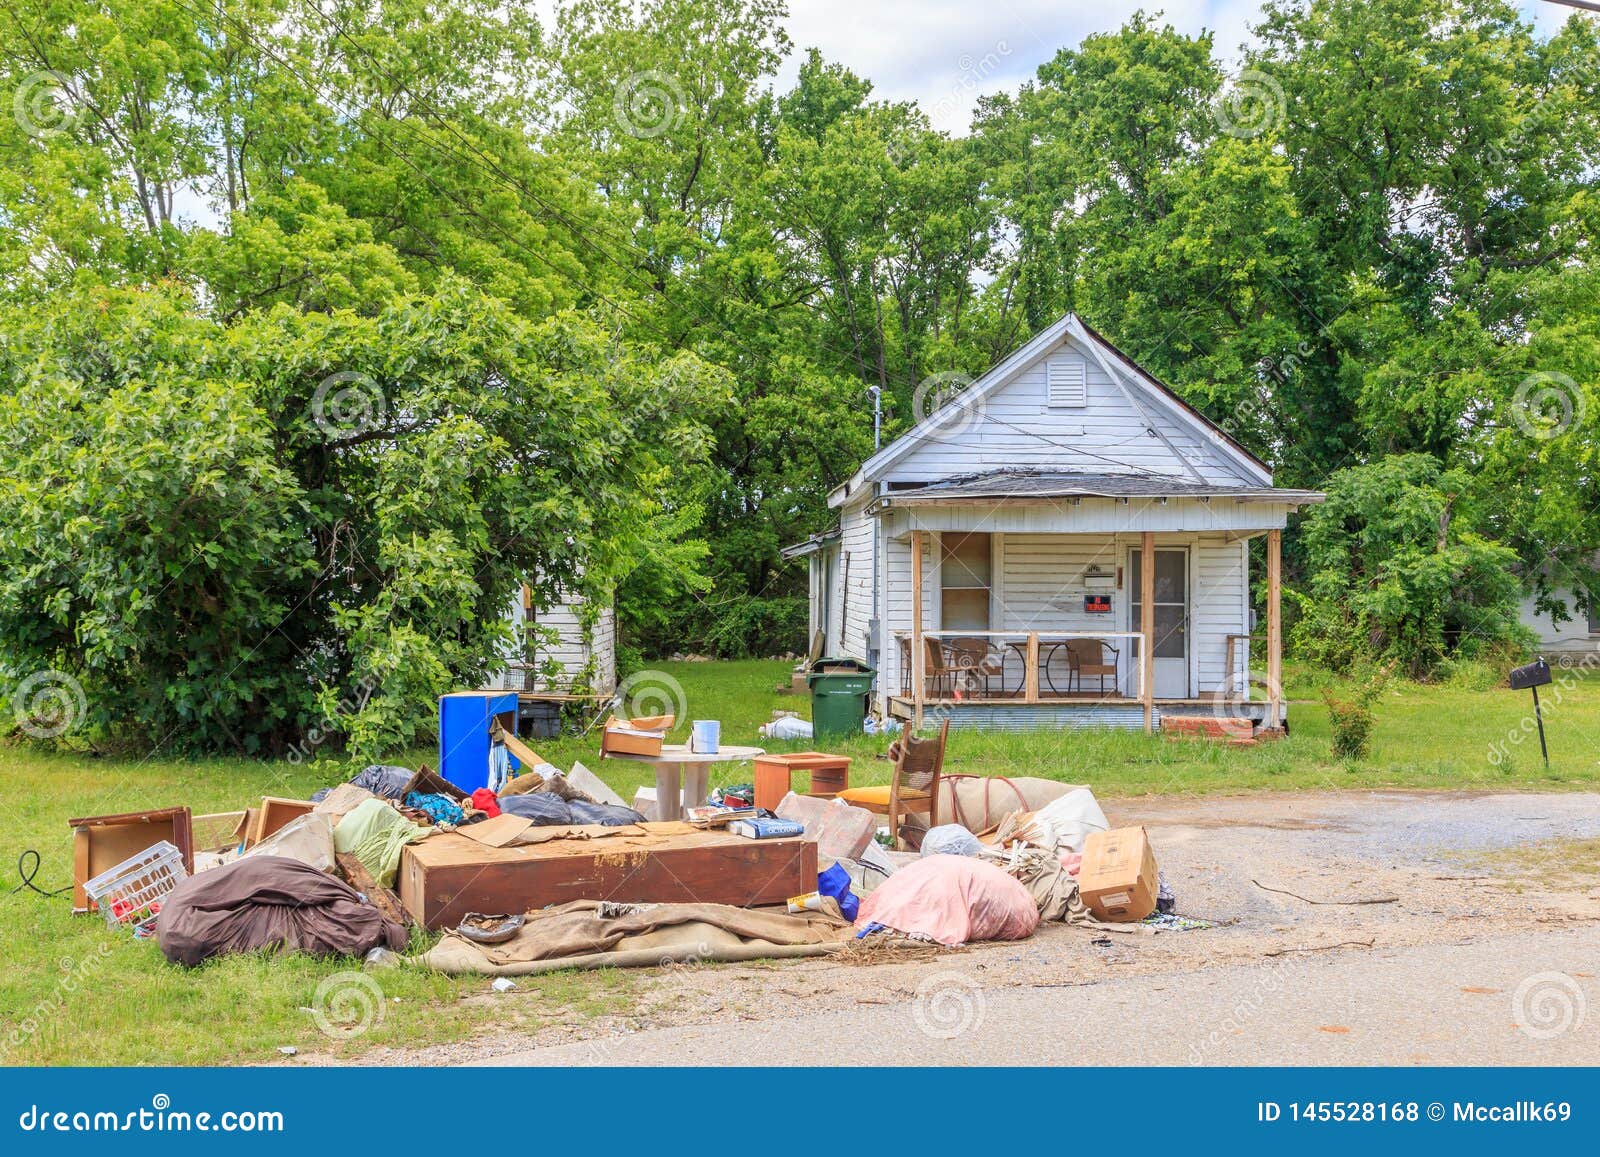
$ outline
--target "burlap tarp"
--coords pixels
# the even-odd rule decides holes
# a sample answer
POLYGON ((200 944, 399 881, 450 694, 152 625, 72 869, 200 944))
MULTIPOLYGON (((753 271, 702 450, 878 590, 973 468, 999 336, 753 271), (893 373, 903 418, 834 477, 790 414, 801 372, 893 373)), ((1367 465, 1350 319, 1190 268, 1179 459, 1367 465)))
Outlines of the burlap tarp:
POLYGON ((851 939, 852 929, 839 913, 835 902, 828 898, 826 911, 791 915, 781 909, 748 909, 716 904, 626 905, 583 899, 528 914, 526 923, 514 939, 499 945, 477 945, 451 932, 414 963, 440 972, 458 974, 526 975, 557 970, 647 966, 705 961, 725 962, 822 955, 836 951, 851 939))

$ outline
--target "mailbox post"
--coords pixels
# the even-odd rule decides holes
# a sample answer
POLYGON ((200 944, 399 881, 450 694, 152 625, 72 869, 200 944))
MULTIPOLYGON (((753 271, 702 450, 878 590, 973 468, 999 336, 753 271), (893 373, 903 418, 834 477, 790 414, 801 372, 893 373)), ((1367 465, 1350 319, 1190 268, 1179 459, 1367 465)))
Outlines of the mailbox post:
POLYGON ((1528 689, 1532 691, 1534 708, 1541 744, 1541 751, 1546 768, 1548 769, 1549 761, 1537 687, 1550 684, 1552 680, 1550 667, 1541 656, 1535 662, 1514 668, 1509 675, 1509 685, 1512 690, 1528 689))

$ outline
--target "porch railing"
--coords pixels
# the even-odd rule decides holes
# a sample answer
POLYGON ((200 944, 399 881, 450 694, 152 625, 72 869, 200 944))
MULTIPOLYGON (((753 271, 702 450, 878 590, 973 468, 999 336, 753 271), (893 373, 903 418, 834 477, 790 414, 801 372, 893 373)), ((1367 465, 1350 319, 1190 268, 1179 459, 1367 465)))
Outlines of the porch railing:
POLYGON ((1134 658, 1133 643, 1141 638, 1139 631, 922 631, 923 646, 921 687, 917 681, 917 664, 911 632, 896 632, 901 696, 921 702, 936 699, 1004 700, 1032 704, 1051 698, 1081 697, 1138 702, 1144 698, 1143 665, 1134 658), (1074 640, 1096 640, 1102 643, 1099 663, 1074 662, 1067 645, 1074 640), (1124 677, 1133 679, 1128 694, 1121 689, 1124 677), (1095 667, 1113 667, 1114 672, 1096 671, 1095 667))

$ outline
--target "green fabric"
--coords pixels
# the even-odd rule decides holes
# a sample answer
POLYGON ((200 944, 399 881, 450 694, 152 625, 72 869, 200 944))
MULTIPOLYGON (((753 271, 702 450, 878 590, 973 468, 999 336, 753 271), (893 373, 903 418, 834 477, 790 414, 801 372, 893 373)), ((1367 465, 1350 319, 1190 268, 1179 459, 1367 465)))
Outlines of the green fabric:
POLYGON ((393 887, 403 847, 430 834, 431 830, 411 823, 383 799, 371 799, 363 802, 341 820, 333 832, 336 852, 353 854, 378 883, 386 887, 393 887))

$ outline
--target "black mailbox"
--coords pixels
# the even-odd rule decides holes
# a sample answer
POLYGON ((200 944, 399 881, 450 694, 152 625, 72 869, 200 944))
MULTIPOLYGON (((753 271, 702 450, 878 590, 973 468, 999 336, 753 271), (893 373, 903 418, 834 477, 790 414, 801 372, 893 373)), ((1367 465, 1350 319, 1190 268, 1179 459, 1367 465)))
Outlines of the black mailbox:
POLYGON ((1512 669, 1509 674, 1510 689, 1515 690, 1529 689, 1550 684, 1552 680, 1551 670, 1548 664, 1542 657, 1535 662, 1512 669))

